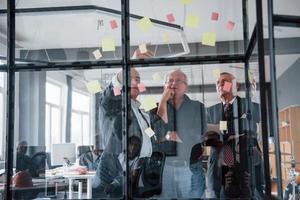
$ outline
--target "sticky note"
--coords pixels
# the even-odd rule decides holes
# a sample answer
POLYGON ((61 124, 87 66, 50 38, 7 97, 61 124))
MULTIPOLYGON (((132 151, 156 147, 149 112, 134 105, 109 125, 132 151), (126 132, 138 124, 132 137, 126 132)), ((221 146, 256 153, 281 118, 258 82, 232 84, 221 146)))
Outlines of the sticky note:
POLYGON ((145 133, 151 138, 154 134, 155 136, 155 133, 149 126, 145 131, 145 133))
POLYGON ((225 81, 223 88, 224 91, 229 92, 231 91, 232 83, 225 81))
POLYGON ((152 79, 155 81, 161 81, 162 79, 161 75, 159 75, 161 74, 157 72, 152 75, 152 79))
POLYGON ((220 69, 213 69, 212 73, 213 71, 213 75, 215 78, 219 78, 221 72, 220 69))
POLYGON ((199 26, 200 20, 199 16, 192 14, 187 14, 185 24, 187 27, 196 28, 199 26))
POLYGON ((184 5, 188 5, 192 3, 192 0, 180 0, 180 4, 181 3, 184 5))
POLYGON ((167 21, 170 23, 173 23, 175 20, 175 18, 173 14, 171 13, 166 16, 167 17, 167 21))
POLYGON ((143 83, 139 83, 138 86, 139 91, 142 92, 146 91, 146 88, 144 84, 143 83))
POLYGON ((100 59, 102 56, 101 52, 99 51, 101 50, 96 49, 98 50, 93 51, 93 54, 96 59, 100 59))
POLYGON ((139 45, 140 54, 141 52, 142 54, 147 52, 147 49, 146 44, 143 44, 139 45))
POLYGON ((151 21, 148 17, 145 17, 143 18, 139 20, 138 20, 137 24, 139 28, 145 32, 148 32, 153 26, 152 22, 151 21))
POLYGON ((176 131, 170 131, 166 134, 165 138, 170 141, 178 142, 179 143, 183 143, 183 142, 179 136, 178 135, 176 131))
POLYGON ((226 131, 227 129, 227 121, 220 121, 219 126, 219 130, 222 131, 226 131))
POLYGON ((154 97, 150 96, 145 97, 142 101, 142 106, 145 110, 146 112, 151 110, 152 109, 157 107, 154 97))
POLYGON ((94 81, 88 81, 90 82, 86 83, 86 86, 89 92, 94 94, 102 91, 101 86, 97 80, 92 80, 94 81))
POLYGON ((216 12, 212 12, 211 19, 211 20, 216 21, 218 21, 219 15, 220 14, 216 12))
POLYGON ((114 87, 113 90, 115 96, 117 96, 121 95, 121 88, 119 87, 114 87))
POLYGON ((204 34, 203 32, 202 41, 202 45, 213 46, 215 46, 216 40, 216 33, 210 32, 205 32, 204 34))
POLYGON ((110 38, 104 38, 102 41, 102 51, 104 52, 111 51, 115 51, 115 42, 113 38, 109 37, 110 38))
POLYGON ((111 20, 110 23, 111 28, 114 29, 118 27, 116 20, 111 20))
POLYGON ((249 69, 248 71, 248 75, 250 83, 252 82, 253 78, 253 74, 249 69))
POLYGON ((230 29, 230 31, 234 29, 235 23, 232 21, 228 21, 226 27, 229 31, 230 29))
POLYGON ((164 32, 162 35, 163 42, 168 43, 169 42, 171 37, 169 33, 168 32, 164 32))

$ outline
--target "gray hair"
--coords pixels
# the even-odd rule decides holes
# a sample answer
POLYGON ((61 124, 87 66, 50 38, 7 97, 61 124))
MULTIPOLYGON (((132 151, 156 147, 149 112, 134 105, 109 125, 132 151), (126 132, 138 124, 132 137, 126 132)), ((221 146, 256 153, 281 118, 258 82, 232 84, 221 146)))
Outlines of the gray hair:
POLYGON ((164 79, 164 83, 162 84, 166 84, 168 81, 168 79, 170 75, 171 74, 175 72, 177 72, 181 73, 184 77, 186 83, 188 86, 188 79, 186 74, 179 68, 176 68, 172 70, 165 74, 164 79))

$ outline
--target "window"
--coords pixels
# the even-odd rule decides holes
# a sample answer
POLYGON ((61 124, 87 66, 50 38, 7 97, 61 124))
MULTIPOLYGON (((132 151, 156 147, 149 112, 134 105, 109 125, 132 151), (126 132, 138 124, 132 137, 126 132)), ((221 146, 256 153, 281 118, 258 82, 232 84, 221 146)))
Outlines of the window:
POLYGON ((72 106, 71 127, 71 141, 72 143, 76 143, 78 145, 86 145, 91 144, 90 125, 90 108, 91 100, 90 96, 76 91, 72 91, 72 106))
POLYGON ((51 144, 57 143, 61 143, 62 142, 61 131, 61 119, 62 107, 61 98, 62 90, 61 86, 58 85, 51 82, 46 82, 46 134, 45 140, 46 146, 46 152, 50 152, 51 148, 51 144))
POLYGON ((2 160, 4 159, 5 143, 5 106, 5 77, 4 73, 0 73, 0 139, 1 137, 0 146, 0 160, 2 160))

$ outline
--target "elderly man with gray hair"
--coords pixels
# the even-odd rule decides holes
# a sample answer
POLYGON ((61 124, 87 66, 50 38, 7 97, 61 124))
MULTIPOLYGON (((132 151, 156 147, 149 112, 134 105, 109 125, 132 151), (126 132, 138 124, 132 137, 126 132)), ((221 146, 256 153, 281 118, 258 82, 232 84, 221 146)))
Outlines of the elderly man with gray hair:
POLYGON ((158 149, 166 153, 166 161, 163 176, 163 184, 161 197, 168 198, 201 198, 205 189, 205 178, 202 167, 201 154, 201 148, 192 148, 193 146, 198 145, 201 141, 202 135, 206 129, 205 107, 201 102, 190 99, 186 94, 188 90, 188 82, 186 74, 178 68, 168 73, 165 77, 165 81, 164 90, 156 113, 160 119, 160 123, 155 123, 160 126, 154 128, 160 142, 158 149))

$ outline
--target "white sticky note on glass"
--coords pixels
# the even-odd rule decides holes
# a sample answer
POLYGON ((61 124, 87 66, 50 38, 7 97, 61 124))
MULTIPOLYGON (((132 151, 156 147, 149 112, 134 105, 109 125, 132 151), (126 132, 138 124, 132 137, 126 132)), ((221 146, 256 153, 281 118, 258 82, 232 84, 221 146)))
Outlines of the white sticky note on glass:
POLYGON ((219 130, 222 131, 226 131, 227 129, 227 121, 220 121, 219 126, 219 130))
POLYGON ((102 51, 104 52, 111 51, 115 51, 115 42, 113 38, 109 37, 110 38, 104 38, 102 41, 102 51))
POLYGON ((93 54, 96 59, 98 59, 102 58, 102 55, 99 49, 98 49, 94 51, 93 50, 93 54))
POLYGON ((91 81, 87 83, 86 82, 86 86, 89 92, 94 94, 102 91, 101 86, 97 80, 92 80, 94 81, 91 81))
POLYGON ((160 74, 160 73, 157 72, 153 74, 152 77, 154 81, 161 81, 162 79, 162 78, 160 74))
POLYGON ((145 131, 145 133, 151 138, 154 134, 155 136, 155 133, 149 126, 145 131))
POLYGON ((142 54, 147 52, 147 49, 146 44, 143 44, 139 45, 140 54, 141 52, 142 54))

